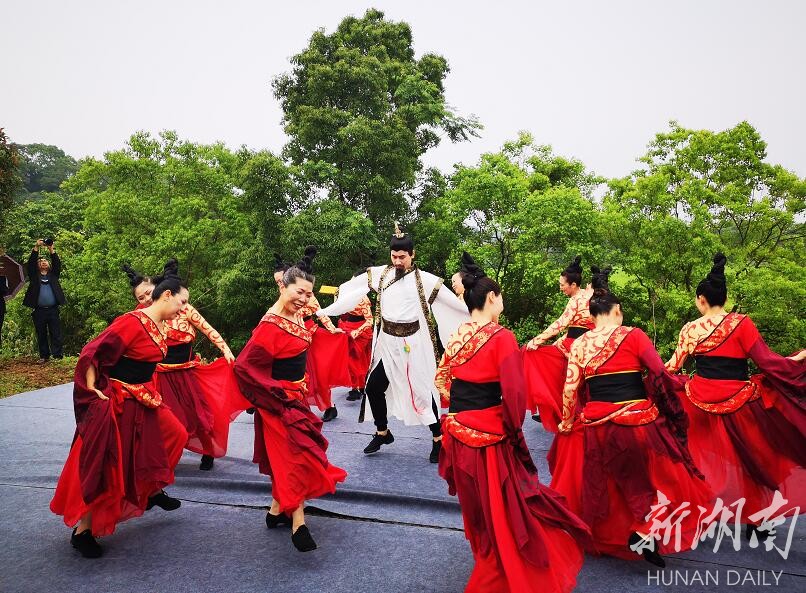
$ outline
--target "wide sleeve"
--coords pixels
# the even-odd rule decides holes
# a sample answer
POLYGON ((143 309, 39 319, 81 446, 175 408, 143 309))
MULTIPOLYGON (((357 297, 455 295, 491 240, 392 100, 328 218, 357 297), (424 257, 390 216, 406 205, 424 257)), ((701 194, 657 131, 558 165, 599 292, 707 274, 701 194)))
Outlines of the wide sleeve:
POLYGON ((583 370, 581 365, 575 352, 576 348, 572 347, 569 357, 566 372, 566 377, 563 390, 562 413, 562 422, 558 428, 562 432, 569 431, 573 422, 577 403, 579 389, 583 379, 583 370))
MULTIPOLYGON (((312 296, 307 307, 307 309, 303 314, 303 316, 312 315, 316 315, 316 312, 320 310, 321 306, 315 296, 312 296)), ((324 327, 331 333, 336 333, 336 327, 328 316, 322 316, 318 318, 324 327)))
POLYGON ((224 339, 200 313, 196 308, 188 304, 187 307, 187 317, 190 323, 209 339, 209 341, 219 349, 222 353, 226 353, 229 349, 224 339))
POLYGON ((244 397, 256 406, 277 415, 281 415, 286 407, 293 404, 296 400, 292 400, 285 392, 282 382, 272 377, 274 355, 271 347, 276 338, 279 331, 274 331, 270 324, 260 323, 253 335, 237 358, 234 367, 234 371, 239 388, 244 397))
POLYGON ((456 298, 456 295, 443 284, 440 287, 434 300, 431 305, 431 309, 437 324, 439 336, 444 347, 448 344, 451 336, 455 333, 461 324, 470 320, 470 316, 466 304, 461 300, 456 298))
POLYGON ((739 337, 743 347, 748 353, 749 358, 755 363, 762 375, 762 381, 787 397, 802 401, 806 396, 806 362, 789 359, 774 352, 770 349, 752 321, 748 316, 737 331, 743 332, 739 337))
POLYGON ((369 292, 371 288, 371 280, 368 272, 357 276, 339 286, 337 300, 332 304, 315 312, 319 317, 326 316, 337 316, 348 313, 357 307, 360 302, 369 292))
POLYGON ((667 370, 672 373, 676 373, 680 371, 687 357, 690 354, 687 347, 687 331, 689 327, 687 323, 681 330, 676 348, 670 359, 664 364, 667 370))
POLYGON ((561 333, 567 328, 578 311, 579 301, 577 298, 570 298, 560 317, 545 330, 531 341, 530 345, 535 346, 545 343, 552 337, 561 333))
POLYGON ((452 380, 451 373, 451 369, 447 353, 443 353, 435 374, 435 385, 440 395, 441 403, 441 408, 448 408, 450 404, 450 393, 452 380))
POLYGON ((515 337, 509 330, 502 330, 497 334, 495 343, 502 394, 502 413, 504 430, 513 447, 517 456, 529 472, 536 475, 537 469, 531 456, 523 433, 522 426, 526 411, 526 382, 524 377, 523 356, 515 337))

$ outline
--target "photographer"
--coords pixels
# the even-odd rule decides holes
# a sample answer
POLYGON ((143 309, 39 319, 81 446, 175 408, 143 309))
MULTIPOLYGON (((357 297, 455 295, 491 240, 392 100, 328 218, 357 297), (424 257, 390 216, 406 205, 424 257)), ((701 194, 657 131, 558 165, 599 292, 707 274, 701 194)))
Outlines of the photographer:
POLYGON ((24 305, 33 308, 32 316, 37 338, 40 359, 40 363, 46 362, 52 354, 54 358, 61 359, 63 355, 62 339, 59 312, 59 306, 65 303, 64 295, 58 279, 61 272, 61 261, 55 252, 52 239, 39 239, 35 245, 27 262, 27 269, 29 284, 23 301, 24 305), (47 247, 50 253, 51 263, 40 252, 42 247, 47 247))
POLYGON ((2 344, 2 331, 6 309, 6 305, 5 298, 9 291, 9 286, 8 281, 5 275, 0 274, 0 344, 2 344))

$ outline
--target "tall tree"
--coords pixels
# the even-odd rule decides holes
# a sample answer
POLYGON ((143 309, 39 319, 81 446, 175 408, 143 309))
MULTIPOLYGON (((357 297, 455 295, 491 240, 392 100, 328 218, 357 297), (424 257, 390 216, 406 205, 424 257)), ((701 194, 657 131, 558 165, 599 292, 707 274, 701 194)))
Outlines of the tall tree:
POLYGON ((0 128, 0 232, 3 232, 7 217, 7 212, 12 206, 15 195, 22 182, 18 169, 20 160, 19 153, 16 146, 9 142, 3 128, 0 128))
POLYGON ((62 182, 78 171, 78 164, 75 159, 56 146, 38 143, 19 146, 20 156, 20 173, 24 182, 19 196, 24 199, 32 199, 39 198, 42 192, 57 192, 62 182))
POLYGON ((292 58, 293 70, 276 78, 273 83, 275 95, 281 102, 286 133, 291 137, 284 154, 296 165, 301 165, 312 185, 323 189, 347 206, 365 213, 378 225, 408 214, 406 193, 413 188, 422 166, 420 158, 427 150, 439 144, 442 133, 452 141, 465 140, 476 133, 480 126, 476 119, 459 117, 446 103, 443 82, 449 71, 446 59, 430 52, 417 59, 414 52, 411 27, 406 23, 386 20, 382 12, 371 8, 362 18, 346 17, 332 35, 320 30, 314 33, 306 49, 292 58))

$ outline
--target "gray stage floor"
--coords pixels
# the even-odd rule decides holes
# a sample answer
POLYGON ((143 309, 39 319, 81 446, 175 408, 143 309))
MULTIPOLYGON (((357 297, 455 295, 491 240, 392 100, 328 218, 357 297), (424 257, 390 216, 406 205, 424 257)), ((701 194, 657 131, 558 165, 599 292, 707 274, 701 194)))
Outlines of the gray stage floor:
MULTIPOLYGON (((268 498, 268 481, 251 462, 252 418, 244 413, 232 426, 228 456, 217 461, 213 472, 198 471, 199 456, 186 452, 177 470, 177 481, 168 491, 184 501, 181 509, 170 514, 156 509, 121 525, 113 536, 102 539, 106 555, 99 561, 84 561, 69 545, 69 530, 47 508, 74 431, 70 384, 0 399, 0 498, 2 505, 0 528, 5 537, 0 549, 0 593, 53 591, 130 592, 351 592, 462 592, 474 562, 463 534, 458 505, 427 459, 431 440, 427 429, 390 424, 397 441, 370 458, 361 453, 373 429, 369 423, 357 424, 357 403, 343 401, 343 391, 336 391, 340 417, 325 425, 331 461, 349 471, 349 477, 335 495, 310 502, 308 524, 321 548, 305 555, 293 550, 288 529, 266 530, 263 519, 268 498)), ((588 557, 579 578, 577 592, 768 590, 783 593, 806 591, 806 524, 800 519, 787 560, 775 552, 749 548, 745 540, 737 552, 725 541, 717 553, 709 547, 667 558, 667 569, 661 573, 646 563, 588 557)), ((549 481, 544 457, 551 437, 529 419, 524 428, 543 481, 549 481)))

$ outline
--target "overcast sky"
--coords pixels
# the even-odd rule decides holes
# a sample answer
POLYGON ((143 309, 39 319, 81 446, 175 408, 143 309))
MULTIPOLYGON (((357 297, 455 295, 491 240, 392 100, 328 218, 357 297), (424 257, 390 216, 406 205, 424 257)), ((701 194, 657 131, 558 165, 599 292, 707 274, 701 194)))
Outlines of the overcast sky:
POLYGON ((175 1, 5 0, 0 15, 0 125, 14 142, 55 144, 77 158, 119 148, 134 131, 173 129, 189 140, 279 150, 285 141, 279 107, 269 87, 273 77, 289 69, 289 57, 303 49, 317 27, 331 32, 345 15, 361 15, 371 5, 412 26, 416 53, 435 52, 446 57, 452 69, 445 83, 448 100, 461 114, 477 114, 485 128, 480 139, 455 146, 446 142, 426 155, 427 162, 448 171, 455 162, 475 163, 481 153, 495 150, 522 130, 531 131, 539 143, 551 144, 557 153, 581 159, 591 170, 606 176, 623 176, 634 168, 648 141, 673 118, 685 127, 721 130, 747 119, 768 143, 768 158, 806 177, 806 91, 806 1, 725 0, 477 1, 406 0, 365 2, 343 1, 175 1))

